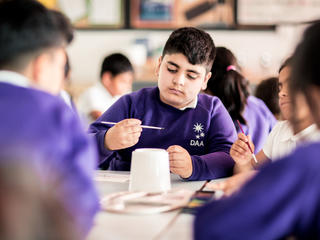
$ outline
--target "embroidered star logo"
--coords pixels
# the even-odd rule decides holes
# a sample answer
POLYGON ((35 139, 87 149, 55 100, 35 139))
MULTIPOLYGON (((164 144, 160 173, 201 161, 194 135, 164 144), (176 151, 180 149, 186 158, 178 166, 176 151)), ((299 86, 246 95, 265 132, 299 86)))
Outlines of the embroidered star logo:
POLYGON ((195 132, 199 133, 203 131, 203 125, 201 123, 197 123, 193 125, 195 126, 193 128, 195 132))

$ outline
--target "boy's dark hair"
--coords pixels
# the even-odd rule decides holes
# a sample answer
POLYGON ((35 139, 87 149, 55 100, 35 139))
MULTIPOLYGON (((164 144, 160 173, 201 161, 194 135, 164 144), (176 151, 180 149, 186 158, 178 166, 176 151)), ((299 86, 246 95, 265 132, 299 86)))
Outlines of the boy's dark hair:
POLYGON ((235 68, 237 67, 237 62, 235 57, 232 52, 228 49, 224 47, 216 47, 216 57, 214 62, 212 66, 212 75, 208 82, 206 92, 212 95, 219 97, 222 102, 226 108, 230 115, 233 120, 239 120, 241 123, 246 124, 246 121, 242 114, 245 107, 247 103, 247 99, 249 95, 249 91, 248 87, 249 83, 235 68))
POLYGON ((273 114, 276 115, 280 114, 279 99, 279 94, 278 96, 279 90, 279 82, 278 78, 274 77, 271 77, 260 82, 257 86, 255 90, 255 96, 263 100, 264 102, 273 114))
POLYGON ((111 72, 112 75, 115 76, 122 73, 127 72, 133 72, 133 68, 131 63, 127 57, 122 54, 118 53, 114 53, 104 58, 101 68, 100 76, 102 79, 103 74, 106 72, 111 72))
POLYGON ((62 14, 56 11, 49 10, 36 0, 13 0, 9 1, 0 2, 0 69, 7 68, 5 69, 19 70, 24 68, 32 58, 42 53, 41 52, 49 48, 63 46, 71 42, 73 38, 73 29, 68 19, 62 14))
POLYGON ((186 27, 184 28, 180 28, 172 32, 167 41, 165 45, 162 54, 162 58, 167 54, 171 54, 180 53, 187 57, 188 61, 193 65, 197 64, 201 64, 205 65, 206 71, 209 72, 215 57, 216 51, 214 43, 210 35, 202 30, 196 28, 190 27, 186 27))

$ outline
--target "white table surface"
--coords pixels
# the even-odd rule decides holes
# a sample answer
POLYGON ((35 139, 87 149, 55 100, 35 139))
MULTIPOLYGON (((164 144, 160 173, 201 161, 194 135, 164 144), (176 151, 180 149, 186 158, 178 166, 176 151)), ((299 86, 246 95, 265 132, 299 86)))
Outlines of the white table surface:
MULTIPOLYGON (((119 240, 136 239, 143 240, 158 239, 156 240, 170 239, 179 240, 177 239, 192 240, 192 225, 194 216, 190 214, 179 213, 179 210, 163 213, 145 215, 131 214, 122 214, 112 213, 101 210, 97 215, 95 219, 95 224, 88 237, 88 240, 104 240, 108 239, 113 240, 119 240)), ((102 197, 106 194, 128 190, 129 182, 122 183, 95 181, 100 197, 102 197)), ((204 183, 204 181, 184 181, 179 176, 172 174, 171 179, 172 189, 187 189, 197 191, 204 183)), ((129 174, 129 172, 124 172, 106 171, 110 173, 129 174)))

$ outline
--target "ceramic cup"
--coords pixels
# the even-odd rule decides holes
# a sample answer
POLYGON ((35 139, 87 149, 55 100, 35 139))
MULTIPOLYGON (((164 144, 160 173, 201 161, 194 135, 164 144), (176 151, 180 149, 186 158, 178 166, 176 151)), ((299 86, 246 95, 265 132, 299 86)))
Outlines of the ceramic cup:
POLYGON ((163 149, 151 148, 140 148, 132 152, 129 191, 137 191, 156 192, 160 192, 167 191, 171 189, 170 173, 169 164, 169 156, 167 151, 163 149))

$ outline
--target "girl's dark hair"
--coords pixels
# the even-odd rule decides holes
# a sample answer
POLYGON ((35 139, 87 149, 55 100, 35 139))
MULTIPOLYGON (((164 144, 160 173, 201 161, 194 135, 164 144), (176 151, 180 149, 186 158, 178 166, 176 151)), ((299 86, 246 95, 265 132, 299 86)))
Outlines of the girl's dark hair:
POLYGON ((297 47, 295 51, 294 56, 292 74, 292 78, 290 82, 290 87, 292 92, 301 91, 308 95, 307 92, 310 86, 316 86, 320 87, 320 52, 319 48, 320 38, 320 20, 311 25, 304 33, 303 38, 297 47))
POLYGON ((278 96, 279 90, 279 79, 275 77, 271 77, 260 82, 257 86, 255 90, 255 96, 263 100, 264 102, 273 114, 276 115, 280 114, 279 99, 279 94, 278 96))
POLYGON ((288 58, 282 63, 282 64, 279 69, 278 73, 280 73, 284 68, 289 66, 290 67, 292 66, 293 62, 293 56, 292 56, 288 58))
POLYGON ((232 52, 228 49, 224 47, 216 47, 216 57, 211 70, 212 75, 208 82, 207 86, 206 93, 219 97, 223 103, 230 115, 233 120, 239 120, 242 124, 246 124, 246 120, 243 116, 243 112, 245 107, 247 103, 247 99, 249 95, 248 82, 234 67, 238 67, 236 59, 232 52))
MULTIPOLYGON (((317 100, 314 94, 314 87, 320 88, 320 50, 319 46, 320 40, 320 20, 316 21, 310 26, 305 30, 302 41, 297 46, 293 56, 294 60, 293 61, 292 69, 289 84, 290 93, 293 104, 293 110, 297 109, 296 102, 295 98, 296 94, 301 93, 304 95, 317 124, 319 125, 319 111, 317 100)), ((294 128, 295 126, 295 113, 291 120, 293 123, 294 128)))
POLYGON ((115 76, 122 73, 127 72, 133 72, 133 67, 131 63, 127 57, 120 53, 114 53, 104 58, 101 68, 100 76, 102 79, 102 77, 105 72, 111 72, 112 75, 115 76))

